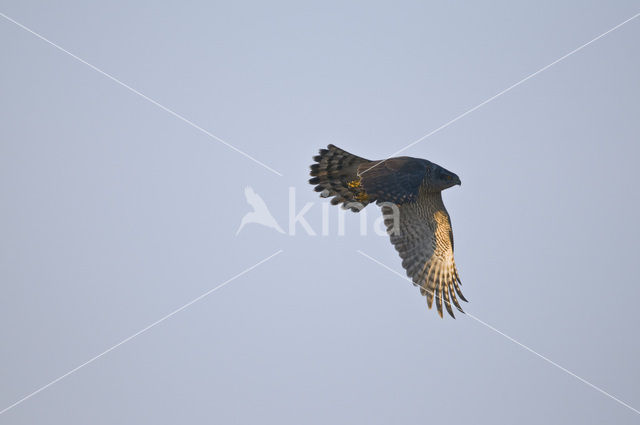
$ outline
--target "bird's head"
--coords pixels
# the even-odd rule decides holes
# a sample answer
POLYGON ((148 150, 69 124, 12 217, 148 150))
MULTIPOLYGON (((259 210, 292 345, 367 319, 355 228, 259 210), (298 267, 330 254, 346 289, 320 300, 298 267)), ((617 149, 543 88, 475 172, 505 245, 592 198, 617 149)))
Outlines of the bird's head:
POLYGON ((456 185, 461 185, 461 181, 459 177, 454 173, 449 171, 442 167, 436 164, 432 164, 432 170, 429 180, 429 185, 431 190, 441 191, 456 185))

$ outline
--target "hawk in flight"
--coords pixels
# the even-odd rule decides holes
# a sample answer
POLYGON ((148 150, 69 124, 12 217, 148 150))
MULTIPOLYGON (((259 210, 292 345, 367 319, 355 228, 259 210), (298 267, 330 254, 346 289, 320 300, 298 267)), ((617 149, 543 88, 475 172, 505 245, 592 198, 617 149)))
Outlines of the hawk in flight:
POLYGON ((428 307, 432 307, 434 299, 439 316, 443 317, 443 304, 449 314, 455 318, 451 303, 462 313, 457 297, 466 302, 459 285, 461 281, 455 266, 453 251, 453 237, 449 215, 442 201, 441 191, 462 183, 457 175, 427 160, 408 157, 398 157, 380 161, 371 161, 351 154, 333 145, 328 145, 327 149, 321 149, 319 155, 315 156, 310 173, 312 177, 309 181, 323 197, 333 197, 330 202, 358 212, 368 204, 374 202, 381 206, 390 240, 402 258, 402 265, 415 285, 420 287, 421 294, 426 296, 428 307))

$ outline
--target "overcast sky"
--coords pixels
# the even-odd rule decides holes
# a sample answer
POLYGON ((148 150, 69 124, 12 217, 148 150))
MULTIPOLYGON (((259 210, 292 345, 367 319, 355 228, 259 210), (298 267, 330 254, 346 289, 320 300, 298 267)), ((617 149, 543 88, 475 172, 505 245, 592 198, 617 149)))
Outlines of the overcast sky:
POLYGON ((358 215, 346 214, 346 236, 337 235, 338 208, 329 208, 329 236, 310 236, 300 224, 289 234, 290 187, 295 191, 295 213, 312 201, 305 218, 316 233, 321 233, 323 202, 307 183, 309 163, 318 149, 332 143, 365 158, 381 160, 640 12, 636 1, 489 2, 314 2, 111 2, 0 0, 1 12, 181 116, 183 121, 1 16, 0 127, 0 381, 0 411, 282 249, 284 251, 0 415, 0 424, 173 424, 177 423, 292 424, 446 424, 639 423, 639 414, 480 323, 484 322, 640 411, 638 239, 640 156, 640 18, 628 23, 403 152, 431 160, 460 175, 463 185, 446 191, 443 197, 452 219, 458 269, 471 316, 440 319, 410 283, 357 252, 361 251, 403 275, 400 258, 387 239, 372 231, 378 210, 368 207, 368 235, 360 235, 358 215), (247 185, 260 195, 285 233, 250 223, 236 236, 242 216, 251 210, 243 192, 247 185), (218 137, 277 172, 269 170, 210 136, 218 137))

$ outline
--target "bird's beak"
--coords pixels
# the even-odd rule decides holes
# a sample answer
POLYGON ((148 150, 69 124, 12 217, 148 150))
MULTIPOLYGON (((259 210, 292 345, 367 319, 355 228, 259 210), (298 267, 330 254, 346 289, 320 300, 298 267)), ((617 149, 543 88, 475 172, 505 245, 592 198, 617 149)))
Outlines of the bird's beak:
POLYGON ((456 180, 456 184, 460 186, 461 186, 461 180, 459 178, 456 180))

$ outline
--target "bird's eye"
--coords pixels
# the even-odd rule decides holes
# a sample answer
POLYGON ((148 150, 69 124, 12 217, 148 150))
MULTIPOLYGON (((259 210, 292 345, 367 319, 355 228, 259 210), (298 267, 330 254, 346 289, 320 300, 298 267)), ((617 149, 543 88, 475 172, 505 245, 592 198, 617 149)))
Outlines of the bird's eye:
POLYGON ((445 178, 447 181, 451 181, 452 180, 452 176, 448 175, 446 175, 445 178))

